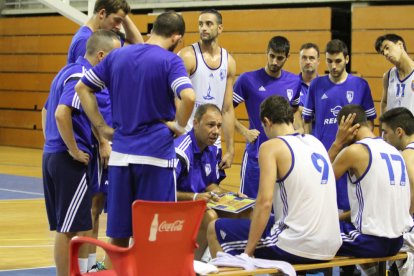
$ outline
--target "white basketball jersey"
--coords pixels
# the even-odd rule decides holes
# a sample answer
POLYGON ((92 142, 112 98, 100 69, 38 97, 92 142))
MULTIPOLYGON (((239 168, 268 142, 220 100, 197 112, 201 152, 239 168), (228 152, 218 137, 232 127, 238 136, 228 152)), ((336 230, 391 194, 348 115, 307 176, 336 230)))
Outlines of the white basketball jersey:
MULTIPOLYGON (((221 48, 221 62, 219 68, 210 68, 204 60, 200 47, 198 43, 194 43, 192 46, 194 50, 196 59, 196 70, 190 77, 196 96, 196 102, 191 116, 186 127, 186 131, 190 131, 192 129, 194 116, 196 109, 199 105, 210 103, 215 104, 222 111, 227 80, 228 62, 228 54, 225 49, 221 48)), ((216 144, 220 144, 220 137, 216 143, 216 144)))
POLYGON ((388 75, 387 106, 387 110, 397 107, 405 107, 414 113, 414 71, 409 74, 404 80, 400 80, 398 75, 398 71, 396 66, 389 71, 388 75))
POLYGON ((367 170, 358 180, 354 175, 349 177, 348 182, 348 193, 351 210, 351 220, 354 225, 361 233, 371 235, 382 237, 393 238, 399 237, 413 224, 409 214, 410 202, 410 186, 404 160, 402 156, 398 150, 380 138, 365 138, 356 143, 366 145, 370 153, 370 161, 367 170))
POLYGON ((406 147, 406 149, 413 149, 414 151, 414 142, 409 143, 406 147))
POLYGON ((328 260, 334 257, 342 242, 340 231, 336 198, 336 186, 334 173, 326 150, 321 142, 311 135, 291 135, 278 137, 286 142, 292 153, 292 166, 286 177, 276 182, 275 191, 273 202, 276 222, 272 229, 272 234, 280 232, 276 245, 289 253, 302 257, 321 260, 328 260))

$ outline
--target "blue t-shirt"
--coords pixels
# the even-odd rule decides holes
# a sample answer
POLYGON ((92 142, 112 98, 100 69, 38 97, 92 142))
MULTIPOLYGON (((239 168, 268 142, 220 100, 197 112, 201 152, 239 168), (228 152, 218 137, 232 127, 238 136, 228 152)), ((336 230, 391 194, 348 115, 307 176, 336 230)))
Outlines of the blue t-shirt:
MULTIPOLYGON (((88 39, 92 36, 93 32, 88 26, 82 26, 75 34, 72 39, 69 49, 68 54, 67 63, 74 63, 77 59, 80 56, 84 57, 86 53, 86 47, 88 39)), ((119 37, 121 42, 122 47, 123 46, 125 42, 123 38, 119 37)))
POLYGON ((193 128, 190 132, 175 139, 174 143, 178 161, 176 169, 177 181, 177 191, 200 193, 205 192, 207 186, 213 183, 215 184, 219 184, 221 180, 225 178, 225 172, 219 169, 218 165, 221 159, 219 156, 219 152, 217 147, 213 145, 207 147, 201 152, 196 142, 194 131, 193 128))
POLYGON ((291 106, 295 107, 299 106, 301 83, 298 75, 282 70, 280 78, 275 78, 267 74, 264 68, 255 71, 244 73, 238 78, 234 86, 233 100, 233 104, 235 107, 240 103, 245 102, 247 112, 249 119, 249 128, 258 130, 260 134, 254 143, 247 143, 246 149, 250 157, 257 157, 259 148, 262 143, 268 140, 261 125, 260 114, 260 104, 268 97, 274 95, 282 96, 289 100, 291 106))
POLYGON ((376 118, 376 113, 370 89, 368 84, 364 79, 348 74, 347 78, 343 83, 335 84, 329 79, 329 75, 318 77, 312 81, 303 111, 303 117, 305 121, 311 121, 314 117, 315 123, 313 131, 313 135, 321 141, 328 151, 335 139, 338 128, 336 116, 343 107, 348 104, 354 104, 362 106, 366 113, 368 119, 372 120, 376 118))
POLYGON ((304 106, 307 94, 308 94, 309 86, 309 85, 304 82, 302 77, 302 73, 299 73, 299 77, 301 82, 300 101, 300 106, 304 106))
POLYGON ((80 57, 84 57, 86 52, 86 47, 87 41, 89 38, 93 33, 93 32, 90 28, 86 26, 82 26, 75 34, 72 39, 69 49, 68 53, 67 62, 67 64, 76 62, 77 58, 80 57))
POLYGON ((175 96, 180 97, 180 93, 183 89, 192 88, 192 86, 182 61, 177 55, 158 46, 149 44, 138 44, 114 50, 100 63, 86 73, 82 80, 86 85, 96 90, 101 90, 106 86, 109 90, 112 109, 114 133, 112 150, 120 153, 151 157, 170 160, 175 158, 175 153, 173 139, 173 134, 163 122, 175 120, 175 107, 174 100, 175 96))
POLYGON ((72 108, 72 120, 74 136, 79 149, 91 155, 91 126, 89 121, 80 104, 79 98, 74 88, 78 81, 82 76, 84 72, 92 67, 88 61, 82 57, 79 57, 76 62, 66 65, 57 75, 52 82, 49 96, 45 105, 47 112, 45 133, 46 137, 44 148, 44 152, 53 153, 63 152, 68 150, 58 130, 55 117, 55 112, 59 104, 60 105, 65 105, 72 108))
MULTIPOLYGON (((76 33, 73 37, 68 53, 68 57, 67 60, 68 64, 76 61, 78 57, 84 57, 86 53, 86 48, 87 40, 92 36, 93 32, 90 28, 86 26, 82 26, 76 33)), ((96 96, 99 109, 103 117, 108 125, 112 126, 112 117, 110 103, 109 93, 107 89, 103 89, 95 94, 96 96)), ((96 139, 94 135, 92 135, 93 144, 97 143, 96 139)))

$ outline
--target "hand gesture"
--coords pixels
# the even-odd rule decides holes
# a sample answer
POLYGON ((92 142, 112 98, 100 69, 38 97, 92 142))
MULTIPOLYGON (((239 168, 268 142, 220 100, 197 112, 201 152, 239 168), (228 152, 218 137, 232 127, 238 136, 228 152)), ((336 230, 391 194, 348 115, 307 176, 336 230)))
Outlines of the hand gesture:
POLYGON ((219 168, 224 170, 225 169, 230 168, 233 160, 234 154, 233 154, 229 152, 225 152, 227 153, 223 155, 222 159, 219 164, 219 168))
POLYGON ((196 200, 203 200, 208 203, 210 201, 215 201, 215 202, 219 201, 220 198, 216 193, 212 192, 205 192, 203 193, 198 193, 195 199, 196 200))
POLYGON ((185 128, 178 125, 177 121, 166 121, 164 122, 170 130, 174 133, 174 137, 177 137, 182 135, 185 134, 185 128))
POLYGON ((108 167, 108 163, 110 155, 112 149, 111 146, 107 140, 104 141, 100 143, 99 150, 100 160, 103 167, 106 168, 108 167))
POLYGON ((247 129, 243 135, 244 136, 248 143, 251 143, 255 142, 260 133, 257 129, 248 129, 248 131, 247 129))
POLYGON ((86 153, 78 149, 78 150, 71 152, 73 151, 68 151, 70 155, 74 158, 74 160, 78 161, 84 164, 84 165, 88 165, 90 158, 89 154, 86 153))
POLYGON ((340 117, 340 122, 336 136, 336 141, 337 141, 339 145, 344 146, 352 142, 358 132, 358 130, 360 126, 360 124, 358 124, 352 125, 356 115, 355 113, 351 113, 353 114, 349 114, 346 118, 343 115, 341 119, 340 117))

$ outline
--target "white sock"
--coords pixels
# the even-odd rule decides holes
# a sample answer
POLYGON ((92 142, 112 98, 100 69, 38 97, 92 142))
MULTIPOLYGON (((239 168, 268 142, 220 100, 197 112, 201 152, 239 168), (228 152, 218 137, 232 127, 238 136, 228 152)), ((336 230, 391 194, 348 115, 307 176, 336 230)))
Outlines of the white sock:
POLYGON ((81 273, 85 273, 87 272, 88 260, 87 258, 78 258, 79 265, 80 271, 81 273))
POLYGON ((87 268, 89 271, 92 267, 93 266, 96 264, 96 253, 92 253, 88 255, 88 261, 87 268))

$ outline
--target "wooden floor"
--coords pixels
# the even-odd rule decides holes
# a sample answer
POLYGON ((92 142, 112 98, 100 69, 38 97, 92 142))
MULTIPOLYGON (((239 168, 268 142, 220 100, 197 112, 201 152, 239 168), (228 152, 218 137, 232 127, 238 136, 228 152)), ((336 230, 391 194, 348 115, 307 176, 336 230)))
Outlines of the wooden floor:
MULTIPOLYGON (((54 232, 49 231, 45 208, 43 199, 21 199, 19 200, 0 200, 0 270, 53 266, 53 248, 54 232)), ((41 150, 0 146, 0 174, 6 174, 41 178, 41 150)), ((224 187, 233 191, 237 190, 239 186, 239 177, 240 165, 234 165, 232 168, 226 171, 227 177, 223 184, 224 187)), ((101 227, 99 237, 105 241, 105 227, 101 227)), ((106 226, 106 217, 104 214, 101 218, 101 225, 106 226)), ((103 255, 102 251, 98 251, 98 257, 103 255)), ((0 184, 2 180, 0 175, 0 184)))
MULTIPOLYGON (((43 199, 27 199, 22 200, 0 200, 0 270, 8 269, 27 268, 53 265, 53 243, 54 233, 49 231, 43 199)), ((6 147, 0 147, 0 173, 23 176, 37 177, 41 178, 41 150, 6 147)))

